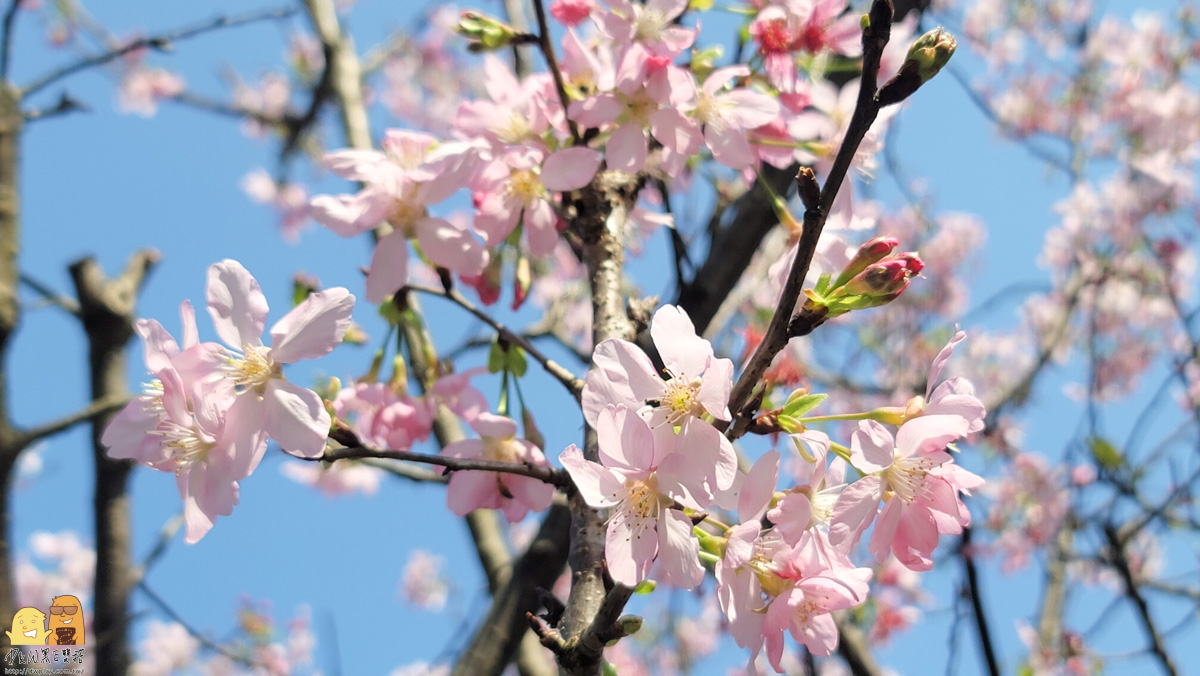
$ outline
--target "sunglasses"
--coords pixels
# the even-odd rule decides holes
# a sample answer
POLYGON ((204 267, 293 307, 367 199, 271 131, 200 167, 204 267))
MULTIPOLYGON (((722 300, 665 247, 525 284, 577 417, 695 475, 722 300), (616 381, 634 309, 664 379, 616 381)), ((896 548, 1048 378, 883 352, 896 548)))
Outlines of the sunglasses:
POLYGON ((75 615, 78 610, 78 607, 72 606, 51 606, 50 611, 51 615, 75 615))

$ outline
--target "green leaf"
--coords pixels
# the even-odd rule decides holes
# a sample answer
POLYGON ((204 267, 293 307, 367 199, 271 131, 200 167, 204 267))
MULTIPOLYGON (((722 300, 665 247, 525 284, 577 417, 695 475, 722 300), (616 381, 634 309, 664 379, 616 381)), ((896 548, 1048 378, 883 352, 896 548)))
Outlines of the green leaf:
POLYGON ((514 345, 510 345, 507 351, 507 365, 509 370, 515 376, 519 378, 525 374, 528 366, 526 357, 523 349, 514 345))
POLYGON ((1118 469, 1123 465, 1123 457, 1119 449, 1118 449, 1105 439, 1098 437, 1092 437, 1087 443, 1094 458, 1102 467, 1111 471, 1118 469))
POLYGON ((616 667, 609 662, 605 661, 602 668, 603 676, 619 676, 616 667))
POLYGON ((492 343, 489 351, 487 367, 490 373, 498 373, 507 369, 508 357, 505 350, 500 345, 497 339, 494 339, 492 343))
POLYGON ((790 395, 780 414, 795 418, 801 418, 806 414, 821 404, 829 396, 824 393, 805 393, 801 390, 797 390, 790 395))
POLYGON ((794 434, 800 432, 804 427, 800 420, 791 416, 781 414, 777 416, 777 421, 780 427, 788 434, 794 434))
POLYGON ((714 1, 712 0, 690 0, 688 7, 690 10, 697 11, 708 11, 713 7, 714 1))

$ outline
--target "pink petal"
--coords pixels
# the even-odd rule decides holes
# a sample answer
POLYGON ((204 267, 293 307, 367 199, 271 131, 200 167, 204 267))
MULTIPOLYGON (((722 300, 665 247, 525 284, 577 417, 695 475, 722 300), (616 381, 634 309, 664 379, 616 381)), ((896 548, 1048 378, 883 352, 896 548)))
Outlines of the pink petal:
POLYGON ((157 320, 149 319, 140 319, 135 322, 135 330, 142 339, 144 344, 145 362, 148 371, 153 373, 171 366, 171 358, 181 351, 175 340, 157 320))
POLYGON ((711 359, 703 375, 698 395, 699 402, 707 412, 719 420, 729 420, 731 415, 728 409, 728 402, 732 386, 733 364, 728 358, 711 359))
POLYGON ((554 487, 535 478, 513 475, 508 475, 501 478, 504 484, 513 496, 514 501, 519 502, 530 510, 537 512, 543 511, 549 508, 553 500, 554 494, 554 487))
POLYGON ((225 424, 219 445, 227 449, 232 461, 230 472, 232 480, 240 480, 250 475, 260 462, 266 449, 268 436, 264 428, 265 413, 263 400, 254 393, 250 392, 237 397, 226 413, 225 424))
POLYGON ((699 561, 699 543, 693 535, 692 523, 681 511, 667 508, 658 522, 659 548, 659 561, 668 583, 680 589, 691 589, 703 582, 704 568, 699 561))
POLYGON ((366 282, 366 300, 372 303, 381 303, 407 283, 408 243, 403 233, 397 230, 384 237, 377 242, 372 258, 366 282))
POLYGON ((311 294, 276 323, 271 329, 272 345, 271 356, 277 363, 293 363, 300 360, 317 358, 329 353, 341 342, 350 323, 355 297, 344 288, 336 287, 311 294))
POLYGON ((738 516, 743 522, 758 521, 766 511, 776 487, 780 457, 777 451, 772 450, 760 457, 751 468, 743 484, 738 500, 738 516))
POLYGON ((448 508, 457 516, 461 517, 476 509, 490 507, 497 502, 499 495, 497 488, 497 475, 491 472, 473 471, 460 471, 452 474, 448 483, 446 494, 448 508))
POLYGON ((632 587, 646 579, 658 549, 658 538, 655 530, 630 523, 628 512, 619 508, 611 517, 607 528, 605 556, 609 571, 614 581, 632 587))
POLYGON ((600 458, 605 466, 648 472, 654 467, 655 442, 649 427, 637 413, 623 406, 607 406, 598 416, 596 427, 600 458))
POLYGON ((786 542, 793 545, 797 543, 812 523, 812 511, 811 502, 806 494, 798 492, 788 492, 767 514, 769 519, 775 524, 776 530, 786 542))
POLYGON ((517 423, 509 417, 497 415, 487 412, 482 412, 470 422, 472 428, 483 437, 495 439, 510 439, 516 436, 517 430, 517 423))
POLYGON ((715 159, 722 164, 733 169, 741 169, 752 166, 756 163, 757 159, 750 144, 742 132, 730 127, 710 124, 705 127, 705 140, 715 159))
POLYGON ((620 171, 634 175, 644 167, 647 156, 647 141, 644 130, 640 126, 630 123, 626 123, 617 128, 610 137, 606 149, 606 160, 608 169, 620 171))
POLYGON ((721 96, 723 100, 733 102, 734 106, 728 112, 730 120, 737 126, 743 129, 754 129, 768 124, 775 120, 780 112, 780 105, 777 100, 766 94, 748 89, 738 89, 721 96))
POLYGON ((238 261, 227 259, 221 262, 211 265, 208 271, 207 296, 208 306, 217 333, 226 344, 236 349, 249 345, 261 345, 261 338, 269 308, 265 297, 257 281, 238 261))
POLYGON ((579 189, 589 184, 599 168, 601 158, 598 152, 586 147, 571 147, 552 153, 545 161, 540 177, 546 189, 557 192, 563 192, 579 189))
POLYGON ((891 434, 885 427, 875 420, 860 421, 858 429, 852 435, 852 448, 851 457, 853 465, 864 473, 869 474, 881 471, 892 465, 895 455, 895 444, 891 434))
POLYGON ((839 496, 832 512, 829 539, 832 545, 844 549, 841 545, 852 546, 861 534, 870 524, 874 518, 883 493, 882 478, 871 476, 867 476, 849 485, 839 496))
POLYGON ((320 195, 313 197, 310 203, 313 218, 340 236, 345 237, 353 237, 363 233, 380 224, 386 219, 395 202, 395 198, 388 192, 378 188, 369 187, 354 195, 320 195))
POLYGON ((584 459, 581 451, 573 444, 562 451, 559 457, 559 461, 567 471, 583 499, 589 505, 596 508, 610 507, 619 504, 621 497, 627 493, 621 480, 610 471, 599 464, 584 459))
POLYGON ((134 399, 112 418, 102 434, 101 443, 108 449, 107 456, 117 459, 130 459, 143 463, 152 464, 160 462, 165 458, 162 448, 162 437, 152 434, 159 424, 159 417, 139 399, 134 399))
POLYGON ((607 339, 599 344, 593 354, 593 367, 588 373, 582 397, 582 406, 588 423, 595 426, 599 412, 608 404, 624 404, 629 407, 640 408, 646 400, 661 396, 664 385, 648 356, 632 342, 616 339, 607 339))
POLYGON ((416 223, 415 228, 421 251, 425 253, 433 263, 446 268, 463 276, 472 277, 480 275, 487 263, 489 258, 487 249, 465 229, 440 218, 425 218, 416 223))
POLYGON ((568 109, 570 118, 585 127, 599 128, 616 120, 624 110, 624 105, 612 94, 600 94, 581 101, 572 102, 568 109))
POLYGON ((281 379, 272 378, 264 390, 264 413, 263 427, 271 438, 275 439, 286 452, 308 458, 315 458, 323 454, 330 426, 330 417, 320 397, 312 391, 281 379))
POLYGON ((969 427, 968 421, 957 415, 925 415, 905 422, 898 430, 896 440, 896 450, 901 457, 908 457, 918 454, 927 454, 943 451, 948 444, 966 435, 969 427))
POLYGON ((524 231, 530 253, 537 257, 544 257, 553 253, 558 237, 556 227, 557 217, 548 201, 538 198, 530 207, 525 210, 524 231))
POLYGON ((960 330, 955 333, 954 335, 940 351, 931 364, 926 394, 926 399, 930 398, 934 388, 940 379, 945 366, 957 345, 966 339, 966 333, 960 330))
POLYGON ((650 330, 653 341, 660 354, 667 369, 676 376, 685 375, 690 379, 702 375, 714 354, 710 343, 697 335, 693 324, 684 310, 672 305, 666 305, 656 311, 652 318, 650 330))
POLYGON ((652 112, 649 117, 651 134, 665 147, 684 156, 693 155, 700 147, 702 135, 700 127, 680 110, 673 108, 666 108, 652 112))
POLYGON ((713 70, 706 79, 702 87, 702 91, 710 96, 715 94, 722 89, 735 78, 747 76, 750 72, 747 66, 739 64, 737 65, 720 68, 713 70))

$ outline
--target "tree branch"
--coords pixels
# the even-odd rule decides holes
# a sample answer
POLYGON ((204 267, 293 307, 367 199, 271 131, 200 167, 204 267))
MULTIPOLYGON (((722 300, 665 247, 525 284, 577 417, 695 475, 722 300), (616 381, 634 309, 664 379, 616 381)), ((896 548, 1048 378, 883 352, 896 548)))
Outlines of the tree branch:
POLYGON ((793 265, 785 282, 776 308, 763 338, 731 391, 729 407, 735 418, 725 434, 732 440, 740 437, 752 422, 757 406, 749 412, 744 410, 763 374, 777 353, 786 346, 788 339, 788 326, 827 217, 860 144, 876 118, 881 107, 877 97, 877 76, 882 53, 889 39, 893 9, 890 0, 874 0, 869 15, 869 23, 863 32, 863 65, 857 102, 846 132, 820 194, 819 204, 805 204, 804 226, 793 265))
POLYGON ((967 581, 967 586, 969 593, 977 630, 987 671, 990 676, 999 676, 1000 672, 989 627, 982 599, 979 577, 974 557, 975 553, 972 547, 972 528, 968 526, 963 529, 958 554, 963 564, 967 581))
POLYGON ((25 430, 19 431, 19 448, 25 448, 42 439, 64 432, 77 425, 86 422, 91 422, 98 418, 109 416, 123 408, 130 401, 130 397, 126 395, 117 395, 93 401, 80 410, 39 426, 25 430))
POLYGON ((255 12, 234 17, 220 16, 204 23, 186 28, 137 39, 104 53, 85 58, 59 68, 44 75, 18 91, 21 99, 32 95, 57 81, 84 70, 107 63, 134 51, 147 48, 162 51, 170 51, 173 42, 194 37, 217 29, 234 27, 265 20, 277 20, 292 16, 296 12, 294 8, 287 7, 255 12))
POLYGON ((555 50, 552 43, 544 6, 544 0, 533 0, 538 29, 538 45, 554 81, 557 93, 563 109, 563 114, 567 121, 571 135, 576 144, 581 144, 581 138, 576 123, 567 115, 570 99, 566 91, 563 76, 558 64, 555 50))
POLYGON ((412 285, 408 285, 404 289, 447 299, 451 301, 491 327, 506 341, 520 347, 542 365, 548 373, 564 385, 577 401, 581 398, 584 381, 563 366, 545 356, 542 352, 520 334, 512 331, 477 307, 456 290, 444 291, 434 288, 412 285))
POLYGON ((1111 562, 1123 580, 1126 595, 1133 603, 1150 644, 1150 650, 1155 655, 1166 674, 1174 676, 1178 673, 1176 667, 1166 650, 1164 641, 1150 613, 1148 605, 1141 592, 1130 568, 1123 543, 1116 529, 1110 522, 1104 525, 1104 533, 1110 549, 1111 562))
POLYGON ((457 458, 446 456, 395 450, 382 450, 361 446, 348 446, 348 447, 329 449, 321 456, 313 458, 305 458, 298 456, 291 456, 302 460, 331 462, 342 459, 384 458, 429 464, 444 467, 447 472, 462 471, 488 471, 530 477, 561 488, 566 488, 572 486, 568 475, 563 471, 551 467, 480 459, 457 458))
POLYGON ((0 35, 0 80, 7 81, 11 58, 13 39, 13 31, 16 15, 20 8, 21 0, 11 0, 4 15, 2 31, 0 35))
POLYGON ((78 303, 73 299, 64 295, 57 293, 37 280, 24 273, 20 273, 19 278, 19 282, 33 290, 50 303, 57 306, 68 313, 77 317, 80 315, 80 309, 78 303))

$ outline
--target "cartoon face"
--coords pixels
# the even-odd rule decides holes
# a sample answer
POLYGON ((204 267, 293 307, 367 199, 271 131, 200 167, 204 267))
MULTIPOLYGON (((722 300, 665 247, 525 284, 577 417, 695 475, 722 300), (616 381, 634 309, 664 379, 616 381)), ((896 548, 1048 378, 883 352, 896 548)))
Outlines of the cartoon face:
POLYGON ((24 607, 17 611, 13 618, 11 631, 6 632, 10 640, 11 645, 45 645, 48 633, 45 627, 46 616, 38 609, 31 607, 24 607))
POLYGON ((81 604, 77 597, 68 595, 55 597, 50 608, 49 621, 49 627, 51 635, 49 641, 51 645, 84 645, 83 614, 81 604))

